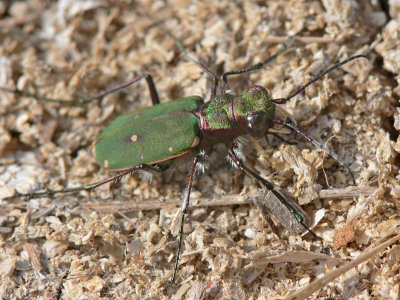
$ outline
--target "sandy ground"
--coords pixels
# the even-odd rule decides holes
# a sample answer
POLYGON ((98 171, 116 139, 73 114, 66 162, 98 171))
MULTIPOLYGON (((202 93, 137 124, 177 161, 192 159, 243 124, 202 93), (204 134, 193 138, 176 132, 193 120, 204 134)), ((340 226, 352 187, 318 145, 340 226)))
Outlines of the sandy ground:
MULTIPOLYGON (((312 229, 320 238, 290 234, 275 217, 269 218, 251 202, 256 196, 268 202, 277 200, 263 194, 262 187, 226 162, 226 148, 217 146, 210 156, 205 173, 197 176, 192 192, 192 205, 185 221, 183 251, 176 284, 170 283, 177 246, 179 207, 189 171, 179 166, 168 171, 154 174, 151 182, 142 181, 138 174, 124 177, 122 181, 100 187, 90 194, 86 192, 33 199, 28 197, 1 201, 0 220, 0 297, 12 299, 95 299, 99 298, 166 299, 277 299, 286 298, 399 299, 400 293, 399 196, 400 111, 397 107, 400 93, 400 3, 396 1, 251 1, 239 4, 234 1, 72 1, 44 1, 0 2, 0 86, 58 99, 86 97, 121 83, 145 71, 153 75, 162 102, 185 96, 198 95, 209 101, 211 81, 195 64, 185 58, 175 43, 142 14, 149 13, 180 39, 190 52, 219 74, 263 61, 278 50, 288 36, 298 35, 285 53, 259 71, 231 78, 230 86, 235 94, 242 94, 255 83, 267 87, 274 98, 286 96, 324 69, 352 55, 367 54, 369 59, 359 59, 331 73, 281 107, 291 114, 303 130, 335 152, 348 163, 357 180, 354 187, 346 170, 330 157, 295 135, 285 137, 297 145, 287 144, 275 139, 246 143, 247 164, 297 201, 318 224, 312 229), (305 288, 306 294, 294 294, 305 288)), ((50 103, 0 91, 0 198, 20 193, 79 186, 97 181, 113 174, 100 166, 96 160, 91 145, 98 133, 118 115, 149 106, 152 102, 144 81, 87 104, 50 103)))

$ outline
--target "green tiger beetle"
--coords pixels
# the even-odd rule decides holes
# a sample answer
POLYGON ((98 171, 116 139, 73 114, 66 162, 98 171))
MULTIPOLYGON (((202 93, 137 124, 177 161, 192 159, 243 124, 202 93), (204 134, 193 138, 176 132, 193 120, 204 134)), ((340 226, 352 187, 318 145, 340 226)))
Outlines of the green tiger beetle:
POLYGON ((240 150, 240 145, 237 138, 245 134, 255 138, 262 138, 276 130, 277 126, 286 127, 300 135, 317 147, 322 149, 339 162, 348 171, 354 185, 355 179, 348 165, 337 155, 301 131, 292 119, 279 117, 277 104, 285 103, 325 75, 345 64, 359 58, 368 58, 364 55, 358 55, 347 58, 315 76, 306 84, 298 88, 287 97, 272 99, 264 87, 255 85, 242 95, 234 95, 228 87, 228 77, 258 70, 284 52, 294 38, 289 38, 275 54, 263 62, 238 70, 223 73, 220 78, 190 53, 177 38, 168 31, 160 27, 162 31, 175 41, 181 51, 185 53, 187 58, 199 66, 212 80, 210 101, 204 102, 201 97, 191 96, 177 99, 161 104, 152 76, 146 73, 135 77, 129 81, 91 97, 72 100, 51 99, 15 89, 0 88, 1 90, 18 94, 25 97, 33 97, 39 101, 77 103, 86 103, 128 86, 144 78, 147 82, 153 106, 119 116, 105 129, 99 134, 94 144, 97 160, 103 167, 118 172, 112 176, 94 183, 79 187, 20 194, 6 198, 25 197, 42 197, 54 194, 82 191, 91 191, 104 184, 115 181, 138 170, 161 169, 164 163, 180 157, 187 157, 192 160, 181 208, 182 212, 178 244, 172 282, 175 282, 182 246, 184 220, 189 207, 189 203, 194 177, 206 153, 210 152, 215 144, 224 143, 228 149, 227 159, 235 166, 260 183, 278 199, 307 231, 315 237, 315 233, 303 222, 303 218, 281 193, 277 191, 271 183, 244 164, 244 157, 240 150), (216 95, 219 87, 221 93, 216 95))

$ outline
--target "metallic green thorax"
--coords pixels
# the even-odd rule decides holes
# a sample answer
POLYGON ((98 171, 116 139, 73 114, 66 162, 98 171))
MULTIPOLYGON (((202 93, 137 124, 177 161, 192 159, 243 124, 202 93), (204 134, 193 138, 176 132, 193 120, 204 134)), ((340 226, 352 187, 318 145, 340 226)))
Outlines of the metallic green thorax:
MULTIPOLYGON (((218 96, 214 99, 204 105, 201 109, 200 117, 201 121, 201 131, 208 140, 210 144, 222 143, 231 144, 239 135, 249 134, 256 137, 264 136, 272 124, 272 120, 275 114, 275 103, 270 98, 266 89, 259 86, 254 86, 246 93, 239 96, 235 96, 230 94, 226 94, 218 96)), ((207 144, 203 141, 202 145, 207 144)))
POLYGON ((100 133, 95 143, 95 147, 97 159, 104 167, 112 169, 122 169, 143 164, 152 164, 171 159, 171 158, 182 155, 198 144, 199 126, 197 116, 192 113, 200 108, 203 103, 202 98, 195 96, 182 98, 169 102, 163 103, 131 113, 123 115, 115 119, 113 123, 100 133))
POLYGON ((227 129, 234 129, 235 125, 234 119, 232 121, 231 115, 229 109, 230 104, 234 101, 235 96, 228 94, 220 95, 211 101, 205 104, 203 108, 202 107, 202 112, 209 127, 214 130, 227 129))

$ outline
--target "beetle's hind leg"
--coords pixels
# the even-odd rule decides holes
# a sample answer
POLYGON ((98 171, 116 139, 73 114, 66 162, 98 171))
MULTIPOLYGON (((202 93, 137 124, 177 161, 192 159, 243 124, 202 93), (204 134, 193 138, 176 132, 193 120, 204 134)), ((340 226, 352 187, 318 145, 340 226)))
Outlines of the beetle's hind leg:
POLYGON ((49 189, 45 191, 39 192, 26 193, 22 194, 23 193, 18 193, 13 196, 2 198, 2 200, 8 200, 16 198, 26 197, 31 198, 35 198, 46 197, 51 195, 60 194, 72 193, 82 191, 88 191, 89 193, 98 187, 105 184, 110 182, 114 182, 120 180, 121 178, 134 172, 145 168, 148 166, 143 164, 132 167, 121 170, 119 173, 94 183, 78 187, 72 188, 68 188, 56 190, 51 190, 49 189))

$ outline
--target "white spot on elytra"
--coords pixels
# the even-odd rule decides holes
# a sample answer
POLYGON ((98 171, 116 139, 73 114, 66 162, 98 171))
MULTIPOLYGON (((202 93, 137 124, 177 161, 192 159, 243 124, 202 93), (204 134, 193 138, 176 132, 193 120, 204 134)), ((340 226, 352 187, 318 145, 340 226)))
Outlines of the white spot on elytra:
POLYGON ((193 141, 192 146, 191 144, 190 148, 193 148, 197 146, 200 142, 200 138, 197 136, 196 136, 193 141))

